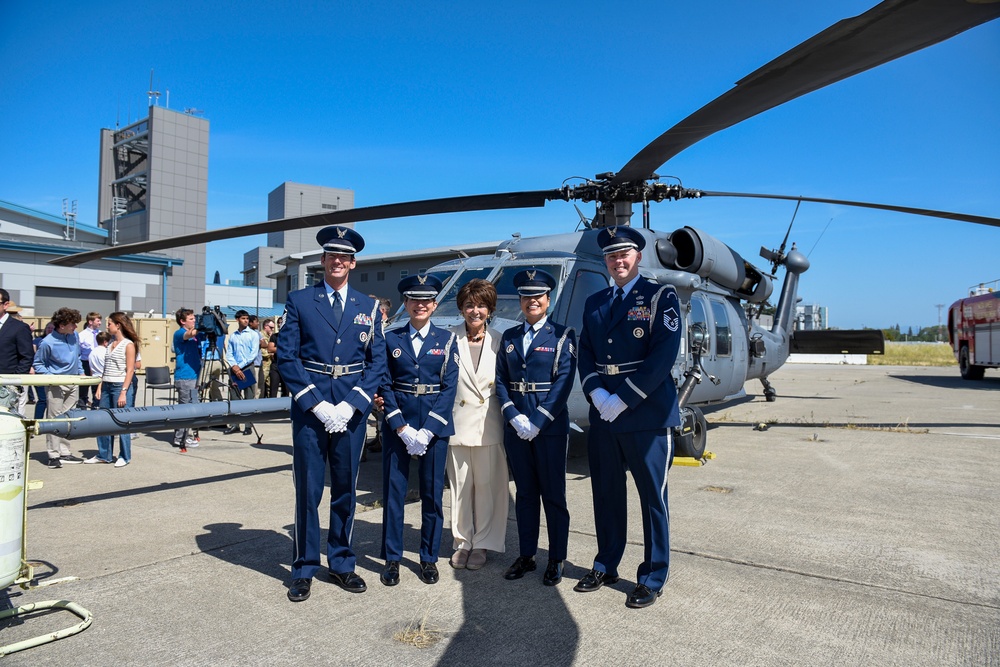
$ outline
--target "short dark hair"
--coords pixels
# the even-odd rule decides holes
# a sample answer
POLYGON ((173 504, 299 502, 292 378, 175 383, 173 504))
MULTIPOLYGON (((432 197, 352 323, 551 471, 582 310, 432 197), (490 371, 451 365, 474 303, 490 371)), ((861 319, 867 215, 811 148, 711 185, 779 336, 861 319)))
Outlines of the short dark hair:
POLYGON ((0 288, 0 303, 5 303, 10 301, 10 296, 6 289, 0 288))
POLYGON ((262 327, 266 327, 269 324, 274 324, 274 319, 272 318, 266 318, 262 323, 262 327))
POLYGON ((103 345, 109 341, 111 337, 107 332, 102 331, 97 334, 95 338, 98 345, 103 345))
POLYGON ((56 328, 63 325, 71 323, 77 324, 82 320, 80 311, 64 307, 59 309, 53 314, 52 321, 56 328))
POLYGON ((176 321, 179 325, 183 325, 183 323, 187 318, 187 317, 195 312, 191 309, 181 307, 177 310, 175 314, 176 321))
POLYGON ((249 315, 249 323, 253 323, 258 321, 258 319, 259 319, 257 315, 249 315))
POLYGON ((471 280, 463 285, 460 289, 457 295, 457 304, 460 311, 464 308, 465 303, 469 301, 486 305, 490 315, 496 310, 497 298, 497 294, 495 286, 490 281, 479 278, 471 280))
POLYGON ((241 317, 245 316, 249 317, 250 315, 248 311, 244 310, 241 309, 236 312, 234 318, 238 319, 241 317))

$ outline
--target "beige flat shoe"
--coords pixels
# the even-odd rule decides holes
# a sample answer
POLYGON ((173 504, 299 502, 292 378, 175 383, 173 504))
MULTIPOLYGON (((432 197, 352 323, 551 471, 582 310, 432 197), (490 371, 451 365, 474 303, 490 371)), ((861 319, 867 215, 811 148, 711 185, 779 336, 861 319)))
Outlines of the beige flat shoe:
POLYGON ((466 564, 466 568, 470 570, 475 570, 479 569, 485 565, 487 561, 486 549, 473 549, 469 555, 466 564))
POLYGON ((450 559, 451 566, 455 569, 465 569, 467 566, 467 561, 469 560, 470 552, 466 549, 457 549, 450 559))

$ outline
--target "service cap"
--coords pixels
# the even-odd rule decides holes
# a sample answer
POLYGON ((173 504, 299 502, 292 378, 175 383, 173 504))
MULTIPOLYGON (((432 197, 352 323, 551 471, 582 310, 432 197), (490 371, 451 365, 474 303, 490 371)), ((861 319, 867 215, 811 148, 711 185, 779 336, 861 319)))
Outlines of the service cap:
POLYGON ((552 275, 545 271, 540 269, 527 269, 516 274, 513 279, 513 283, 520 296, 540 296, 546 294, 555 288, 556 284, 556 280, 552 275))
POLYGON ((624 226, 613 226, 602 229, 597 238, 598 245, 601 247, 605 255, 630 249, 641 251, 645 245, 645 239, 640 232, 630 227, 624 226))
POLYGON ((403 297, 412 299, 423 300, 428 300, 436 298, 443 286, 442 282, 438 277, 433 274, 419 274, 403 278, 398 284, 397 288, 403 297))
POLYGON ((353 229, 343 226, 335 225, 323 228, 317 234, 316 239, 325 252, 354 255, 366 246, 363 237, 353 229))

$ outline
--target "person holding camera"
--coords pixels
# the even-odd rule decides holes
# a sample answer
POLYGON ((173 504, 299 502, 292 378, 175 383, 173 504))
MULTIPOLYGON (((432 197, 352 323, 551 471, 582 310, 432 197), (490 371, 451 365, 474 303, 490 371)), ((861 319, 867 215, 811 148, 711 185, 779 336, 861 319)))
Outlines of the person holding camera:
MULTIPOLYGON (((181 307, 175 314, 175 318, 180 327, 173 335, 172 346, 175 357, 174 383, 177 389, 178 404, 198 403, 197 379, 201 370, 201 347, 196 324, 196 317, 193 310, 181 307)), ((188 447, 197 447, 199 443, 196 429, 190 428, 175 429, 173 446, 180 448, 181 453, 185 453, 188 447)))

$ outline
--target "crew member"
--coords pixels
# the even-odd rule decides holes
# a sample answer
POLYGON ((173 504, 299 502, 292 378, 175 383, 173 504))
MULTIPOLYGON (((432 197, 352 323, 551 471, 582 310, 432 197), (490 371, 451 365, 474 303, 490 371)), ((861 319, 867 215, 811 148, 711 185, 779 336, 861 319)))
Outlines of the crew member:
POLYGON ((381 556, 386 562, 380 581, 388 587, 399 583, 399 566, 403 550, 404 507, 411 457, 419 457, 419 483, 421 506, 421 536, 419 552, 419 577, 425 584, 434 584, 440 579, 436 564, 443 531, 443 495, 448 439, 454 432, 452 413, 458 377, 458 354, 454 334, 431 323, 430 319, 437 305, 435 300, 443 285, 435 275, 414 275, 403 279, 398 285, 409 319, 408 326, 392 330, 385 335, 388 370, 387 383, 379 393, 383 397, 385 417, 383 452, 383 542, 381 556))
POLYGON ((587 593, 618 581, 618 567, 626 546, 627 530, 626 468, 631 472, 638 491, 643 520, 644 560, 637 568, 637 585, 626 601, 626 607, 639 608, 653 605, 667 580, 669 563, 669 519, 667 495, 667 472, 673 456, 671 428, 680 424, 676 388, 670 373, 678 352, 680 337, 680 307, 674 287, 657 285, 638 274, 645 240, 640 232, 629 227, 606 227, 597 236, 613 285, 592 295, 586 302, 580 344, 579 370, 583 389, 590 402, 588 447, 598 548, 592 570, 582 578, 573 590, 587 593))
MULTIPOLYGON (((10 300, 7 290, 0 288, 0 373, 7 374, 28 374, 31 369, 34 353, 30 326, 16 319, 13 314, 17 311, 15 303, 10 300)), ((15 387, 19 394, 18 411, 24 417, 27 401, 27 390, 23 387, 15 387)))
MULTIPOLYGON (((178 404, 198 403, 197 380, 201 370, 201 349, 194 311, 186 308, 179 308, 174 315, 180 327, 173 335, 172 346, 175 357, 174 383, 177 389, 178 404)), ((199 439, 197 430, 193 428, 181 428, 174 431, 173 446, 179 448, 181 453, 186 453, 188 447, 199 447, 199 439)))
POLYGON ((351 545, 356 498, 356 482, 365 433, 366 418, 376 391, 384 382, 386 367, 381 317, 377 302, 349 286, 348 277, 356 263, 355 254, 364 248, 364 239, 352 229, 334 225, 321 230, 316 237, 323 250, 324 282, 288 294, 286 305, 286 316, 276 357, 281 375, 292 395, 293 477, 295 496, 294 550, 288 599, 297 602, 309 598, 312 580, 320 566, 320 532, 318 507, 324 492, 327 467, 330 475, 330 519, 327 544, 327 560, 332 581, 349 592, 361 593, 367 589, 364 580, 355 573, 356 557, 351 545))
POLYGON ((514 276, 513 283, 518 291, 525 322, 504 331, 497 357, 497 394, 505 422, 504 443, 516 488, 515 505, 519 542, 519 556, 504 574, 506 579, 515 580, 536 569, 535 558, 538 542, 541 509, 544 505, 549 540, 548 563, 543 578, 544 585, 553 586, 561 581, 568 543, 569 521, 566 494, 566 464, 568 449, 569 420, 567 406, 576 367, 576 331, 548 319, 547 312, 556 280, 551 274, 539 269, 523 270, 514 276))

